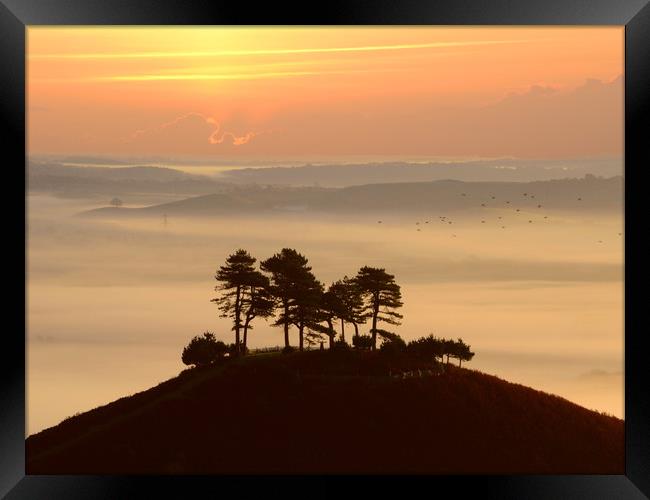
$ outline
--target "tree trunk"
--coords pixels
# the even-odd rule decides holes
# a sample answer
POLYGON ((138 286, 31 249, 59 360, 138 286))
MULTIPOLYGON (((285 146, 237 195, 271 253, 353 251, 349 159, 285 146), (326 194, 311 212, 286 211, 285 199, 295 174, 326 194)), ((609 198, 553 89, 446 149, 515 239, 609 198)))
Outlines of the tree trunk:
POLYGON ((303 351, 304 341, 303 330, 304 332, 304 325, 301 324, 299 328, 299 350, 302 351, 303 351))
POLYGON ((358 337, 359 333, 358 332, 358 326, 356 322, 353 322, 353 324, 355 331, 355 337, 358 337))
POLYGON ((289 313, 288 309, 288 305, 286 302, 284 305, 284 320, 285 318, 284 327, 284 336, 285 348, 289 348, 290 347, 289 340, 289 319, 288 317, 289 313))
POLYGON ((247 332, 249 324, 249 321, 247 320, 244 325, 243 333, 242 352, 242 353, 246 353, 247 347, 247 332))
POLYGON ((372 327, 372 350, 375 351, 376 349, 376 342, 377 334, 376 329, 377 321, 377 317, 379 309, 379 296, 377 295, 374 300, 373 314, 372 327))
POLYGON ((329 329, 329 336, 328 334, 329 340, 329 349, 331 350, 333 347, 333 342, 335 335, 333 325, 333 324, 330 318, 327 321, 329 329))
POLYGON ((459 367, 461 367, 462 363, 462 359, 459 358, 459 367))
POLYGON ((344 325, 344 321, 345 320, 341 319, 341 339, 344 343, 345 341, 345 334, 344 325))
POLYGON ((240 325, 241 303, 241 286, 238 285, 236 291, 235 314, 235 352, 237 356, 240 352, 240 325))

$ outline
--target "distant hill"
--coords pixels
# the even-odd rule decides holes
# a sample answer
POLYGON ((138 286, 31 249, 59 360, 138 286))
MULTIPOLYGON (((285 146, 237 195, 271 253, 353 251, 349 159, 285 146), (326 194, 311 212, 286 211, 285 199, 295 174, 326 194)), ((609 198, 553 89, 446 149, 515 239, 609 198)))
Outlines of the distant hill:
POLYGON ((26 439, 27 474, 197 474, 230 473, 347 473, 624 474, 624 421, 591 411, 558 397, 471 370, 450 367, 445 374, 402 379, 386 376, 390 363, 378 363, 374 353, 316 351, 286 355, 266 354, 227 361, 224 365, 187 370, 156 387, 71 418, 26 439))
POLYGON ((349 164, 308 164, 300 166, 280 166, 260 168, 246 168, 227 171, 223 175, 224 181, 301 186, 341 187, 373 183, 422 182, 450 179, 471 182, 526 182, 556 179, 567 177, 582 177, 588 174, 607 177, 621 175, 623 171, 622 158, 609 158, 562 160, 530 160, 505 158, 503 159, 423 163, 386 161, 382 162, 349 164))
POLYGON ((325 213, 371 212, 378 213, 414 212, 430 214, 442 211, 476 211, 485 208, 532 209, 540 205, 546 210, 586 210, 621 211, 623 206, 623 177, 602 178, 588 176, 578 179, 564 179, 523 183, 513 182, 466 182, 450 180, 410 183, 372 184, 342 188, 247 186, 225 188, 221 192, 137 209, 115 208, 108 207, 85 212, 90 215, 126 216, 131 215, 215 215, 226 213, 318 212, 325 213))
POLYGON ((64 197, 82 197, 87 198, 100 197, 110 199, 115 196, 124 197, 128 200, 130 196, 146 193, 171 194, 183 196, 218 192, 224 184, 216 181, 207 176, 190 174, 169 168, 149 166, 102 167, 94 166, 73 166, 54 163, 30 161, 27 171, 27 185, 30 192, 51 194, 64 197))

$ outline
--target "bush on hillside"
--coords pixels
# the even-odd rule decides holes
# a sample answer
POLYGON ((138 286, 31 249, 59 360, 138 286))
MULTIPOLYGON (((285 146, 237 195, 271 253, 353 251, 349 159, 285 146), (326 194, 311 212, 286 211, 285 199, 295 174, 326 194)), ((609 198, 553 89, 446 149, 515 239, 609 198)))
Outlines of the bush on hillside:
POLYGON ((229 350, 225 343, 216 339, 213 333, 207 331, 201 336, 195 336, 183 350, 182 355, 182 362, 187 365, 200 366, 210 364, 222 358, 229 350))
POLYGON ((406 344, 404 340, 398 335, 393 333, 382 331, 381 335, 382 337, 382 342, 380 346, 380 352, 387 354, 398 354, 406 351, 406 344))
POLYGON ((332 349, 339 350, 345 350, 350 349, 350 346, 345 340, 341 339, 337 339, 332 345, 332 349))

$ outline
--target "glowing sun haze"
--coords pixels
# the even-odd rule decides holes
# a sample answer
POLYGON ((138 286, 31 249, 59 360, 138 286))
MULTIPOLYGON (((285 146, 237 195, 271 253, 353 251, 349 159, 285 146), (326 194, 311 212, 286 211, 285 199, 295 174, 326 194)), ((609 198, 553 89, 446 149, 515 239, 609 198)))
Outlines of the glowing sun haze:
POLYGON ((270 158, 380 156, 511 156, 544 158, 614 156, 623 154, 623 27, 442 27, 287 28, 169 27, 29 27, 28 32, 28 153, 192 156, 219 158, 270 158))

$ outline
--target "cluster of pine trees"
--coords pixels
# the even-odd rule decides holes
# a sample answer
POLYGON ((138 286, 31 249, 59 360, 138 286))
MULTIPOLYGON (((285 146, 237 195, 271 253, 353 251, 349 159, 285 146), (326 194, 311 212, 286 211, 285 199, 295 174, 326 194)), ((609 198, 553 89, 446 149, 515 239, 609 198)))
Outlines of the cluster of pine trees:
POLYGON ((215 289, 220 294, 213 300, 218 306, 222 317, 230 318, 233 323, 236 353, 246 353, 248 335, 256 318, 269 318, 274 316, 274 326, 283 328, 285 349, 291 349, 289 334, 292 327, 298 330, 299 350, 303 350, 306 343, 312 343, 323 337, 328 339, 331 348, 340 333, 340 341, 345 342, 345 324, 351 324, 354 328, 354 336, 359 337, 359 325, 370 321, 370 349, 376 349, 377 337, 392 334, 377 327, 380 322, 399 326, 402 316, 395 310, 402 306, 400 286, 395 282, 394 276, 379 268, 363 266, 353 278, 344 277, 326 288, 314 275, 307 258, 294 249, 284 248, 279 252, 261 262, 258 270, 255 265, 257 259, 251 256, 248 251, 240 249, 230 255, 214 276, 218 283, 215 289), (340 326, 340 332, 334 326, 340 326))
POLYGON ((358 349, 376 350, 378 336, 382 338, 381 351, 406 352, 412 355, 429 359, 454 357, 461 362, 472 358, 471 348, 460 339, 456 341, 436 338, 431 335, 406 344, 399 335, 379 327, 380 323, 399 325, 403 316, 396 311, 403 306, 400 287, 395 281, 395 277, 382 268, 363 266, 354 277, 345 276, 326 287, 314 275, 307 258, 294 249, 284 249, 256 265, 257 259, 244 249, 237 249, 215 273, 217 297, 210 300, 217 304, 221 317, 231 319, 235 342, 229 346, 217 340, 210 331, 193 339, 183 352, 182 359, 185 364, 202 364, 226 355, 235 356, 246 354, 249 334, 255 320, 273 318, 273 325, 283 329, 285 352, 293 350, 289 340, 291 328, 298 332, 298 350, 303 351, 305 346, 328 340, 330 349, 340 346, 348 346, 346 338, 346 324, 353 327, 352 345, 358 349), (359 333, 359 325, 370 325, 368 336, 359 333))

